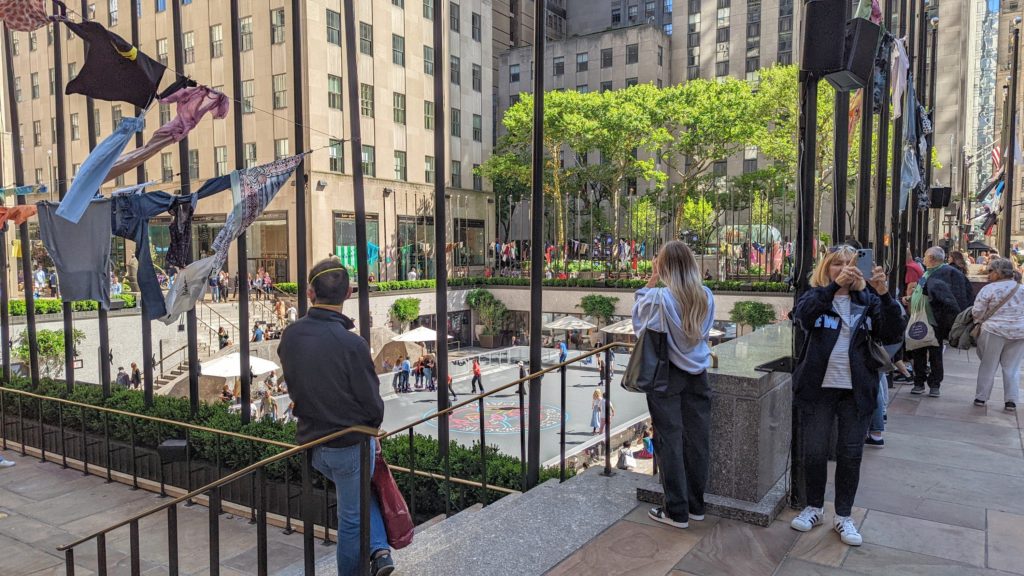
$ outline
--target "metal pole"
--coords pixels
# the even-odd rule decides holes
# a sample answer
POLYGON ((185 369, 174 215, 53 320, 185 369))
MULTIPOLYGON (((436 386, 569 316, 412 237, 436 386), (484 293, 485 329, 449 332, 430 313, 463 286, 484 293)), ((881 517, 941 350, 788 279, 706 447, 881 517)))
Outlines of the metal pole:
MULTIPOLYGON (((57 187, 59 199, 63 199, 67 191, 67 167, 66 134, 64 107, 63 72, 62 51, 63 36, 55 29, 53 33, 54 75, 54 93, 56 124, 56 140, 54 144, 57 148, 57 187)), ((63 312, 64 350, 66 387, 69 394, 73 391, 75 383, 75 367, 74 363, 75 353, 73 311, 72 305, 69 301, 62 304, 63 312)), ((54 4, 54 15, 60 15, 62 8, 54 4)))
MULTIPOLYGON (((449 405, 449 400, 447 380, 448 376, 447 277, 445 250, 447 239, 447 209, 445 197, 447 150, 444 93, 447 67, 445 61, 444 13, 441 0, 434 0, 433 7, 434 85, 434 110, 435 118, 434 141, 435 169, 434 204, 434 231, 436 322, 437 341, 436 352, 437 359, 436 366, 438 380, 437 393, 437 408, 444 411, 449 405)), ((449 460, 449 418, 446 414, 438 423, 438 435, 441 458, 445 461, 446 473, 449 460)))
MULTIPOLYGON (((908 0, 909 15, 908 20, 909 31, 907 36, 909 40, 908 51, 911 61, 911 70, 915 86, 916 95, 919 102, 924 96, 923 87, 922 60, 924 52, 920 45, 920 40, 923 35, 923 20, 921 30, 918 30, 919 15, 916 11, 918 2, 921 4, 921 12, 923 12, 923 0, 908 0)), ((918 242, 921 225, 921 212, 917 207, 917 194, 912 189, 908 203, 909 230, 908 243, 914 253, 921 253, 923 249, 918 242)), ((916 118, 916 108, 917 102, 910 102, 904 111, 911 119, 916 118)))
MULTIPOLYGON (((905 276, 906 263, 905 254, 906 250, 905 237, 901 229, 901 223, 905 208, 900 202, 900 188, 902 164, 903 138, 903 123, 908 111, 904 109, 900 117, 895 120, 893 126, 893 150, 891 172, 892 191, 890 217, 890 230, 891 262, 889 278, 889 291, 895 295, 905 276)), ((913 0, 900 0, 899 31, 897 38, 902 38, 906 31, 907 2, 913 0)))
MULTIPOLYGON (((298 313, 300 317, 305 315, 308 309, 307 290, 308 251, 307 246, 307 179, 305 160, 301 158, 295 170, 296 211, 297 275, 298 313)), ((292 28, 292 42, 294 97, 295 147, 296 152, 305 152, 305 132, 304 99, 305 87, 303 77, 303 44, 302 7, 304 3, 300 0, 291 0, 292 28)), ((358 126, 351 128, 358 135, 358 126)), ((360 157, 353 157, 353 163, 360 157)))
MULTIPOLYGON (((867 246, 870 239, 871 191, 872 138, 874 117, 872 112, 873 108, 874 74, 872 73, 863 89, 861 121, 859 166, 857 210, 857 237, 862 246, 867 246)), ((876 253, 879 248, 875 247, 876 253)))
POLYGON ((6 223, 0 229, 0 283, 0 331, 0 349, 2 349, 2 376, 4 384, 9 384, 11 379, 10 332, 9 303, 9 291, 7 241, 7 235, 8 227, 6 223))
MULTIPOLYGON (((251 369, 250 349, 246 341, 250 321, 249 310, 249 294, 247 248, 247 235, 244 230, 238 238, 236 247, 238 287, 236 293, 239 310, 239 335, 239 347, 240 379, 247 384, 251 380, 250 367, 251 369)), ((233 49, 232 64, 232 78, 233 94, 242 95, 240 23, 238 0, 230 0, 231 36, 233 49)), ((240 97, 233 100, 233 126, 235 167, 245 166, 244 147, 244 129, 242 103, 240 97)), ((240 400, 242 423, 248 423, 251 419, 251 399, 248 391, 240 400)))
MULTIPOLYGON (((544 243, 543 239, 544 209, 543 181, 544 177, 544 147, 543 143, 544 129, 545 25, 535 25, 534 36, 534 100, 533 123, 532 178, 532 220, 530 290, 530 370, 533 374, 542 370, 541 328, 544 243)), ((543 377, 530 380, 528 417, 529 421, 527 489, 534 487, 539 481, 541 386, 543 377)), ((546 22, 546 2, 536 1, 535 6, 535 23, 546 22)))
MULTIPOLYGON (((930 59, 928 86, 928 100, 927 105, 933 129, 931 134, 926 136, 928 154, 925 160, 925 181, 926 189, 930 192, 933 182, 932 176, 933 172, 933 166, 931 160, 934 149, 936 110, 936 76, 937 54, 937 28, 939 20, 936 16, 930 20, 931 28, 931 36, 930 59)), ((927 221, 928 215, 926 211, 923 216, 924 220, 922 228, 923 238, 927 238, 927 221)), ((936 214, 936 222, 941 217, 942 208, 936 214)), ((938 243, 937 235, 933 239, 933 243, 938 243)), ((950 169, 952 174, 952 165, 950 169)))
POLYGON ((1009 96, 1009 120, 1008 125, 1009 131, 1008 146, 1006 150, 1006 161, 1005 165, 1003 201, 1004 210, 1004 233, 1002 239, 1001 254, 1005 257, 1011 257, 1011 234, 1013 227, 1013 198, 1015 179, 1015 163, 1017 128, 1017 100, 1019 65, 1020 16, 1014 18, 1014 26, 1011 46, 1012 52, 1011 82, 1009 96))
MULTIPOLYGON (((199 383, 200 369, 198 353, 198 342, 197 337, 198 327, 195 306, 186 315, 187 327, 189 370, 189 395, 191 412, 194 416, 198 412, 199 400, 199 383)), ((174 37, 174 69, 180 73, 184 71, 184 49, 182 38, 180 2, 171 2, 172 12, 172 21, 174 37)), ((187 136, 178 143, 179 167, 181 188, 179 193, 183 196, 191 195, 190 169, 188 155, 188 138, 187 136)), ((146 382, 144 388, 145 405, 150 406, 152 402, 153 390, 152 383, 146 382)))
MULTIPOLYGON (((359 331, 363 339, 370 343, 370 323, 367 234, 363 168, 361 162, 361 143, 360 94, 356 42, 357 29, 356 29, 353 0, 345 0, 346 44, 346 51, 349 103, 352 174, 355 214, 358 294, 359 316, 359 331)), ((443 133, 442 129, 436 126, 435 132, 443 133)), ((297 5, 299 0, 292 0, 297 5)))
MULTIPOLYGON (((874 250, 878 264, 884 265, 888 257, 888 248, 885 244, 885 237, 886 197, 888 190, 887 172, 886 168, 889 163, 889 130, 891 95, 890 91, 891 79, 890 58, 885 58, 883 63, 884 69, 884 81, 880 108, 878 142, 878 154, 876 164, 876 183, 874 250)), ((891 28, 893 0, 886 0, 883 12, 883 25, 887 33, 891 28)))
MULTIPOLYGON (((154 383, 154 370, 151 322, 146 319, 147 306, 140 297, 141 307, 141 332, 143 356, 143 385, 144 391, 149 390, 150 394, 145 396, 148 406, 153 402, 151 393, 154 383)), ((132 43, 138 47, 140 37, 139 24, 139 7, 137 2, 130 2, 130 12, 132 43)), ((136 172, 136 179, 138 183, 146 182, 146 173, 144 164, 137 167, 136 172)), ((135 141, 137 147, 143 147, 143 132, 136 132, 135 141)), ((136 116, 141 115, 142 110, 136 106, 135 111, 136 116)), ((91 117, 94 111, 90 109, 88 113, 91 117)))

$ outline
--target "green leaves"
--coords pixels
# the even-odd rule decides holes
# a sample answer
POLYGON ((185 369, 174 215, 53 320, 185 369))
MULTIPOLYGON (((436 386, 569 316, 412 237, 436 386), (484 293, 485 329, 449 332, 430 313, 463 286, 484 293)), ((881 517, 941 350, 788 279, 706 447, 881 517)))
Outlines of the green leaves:
POLYGON ((602 323, 607 324, 615 313, 615 305, 620 299, 616 297, 610 297, 594 294, 590 294, 582 298, 578 307, 582 308, 586 315, 596 318, 602 323))
POLYGON ((398 298, 393 303, 389 311, 391 317, 400 323, 403 328, 411 322, 418 319, 420 315, 420 299, 416 298, 398 298))
POLYGON ((508 315, 507 307, 489 291, 481 288, 470 291, 466 297, 466 302, 470 309, 476 312, 483 327, 482 335, 493 336, 498 335, 508 315))
MULTIPOLYGON (((63 375, 65 355, 64 330, 57 330, 41 329, 36 331, 36 341, 38 349, 40 366, 46 378, 63 375)), ((19 342, 14 349, 15 357, 27 364, 30 360, 29 340, 27 330, 23 330, 20 335, 19 342)), ((72 333, 73 344, 76 349, 85 338, 85 333, 75 328, 72 333)))

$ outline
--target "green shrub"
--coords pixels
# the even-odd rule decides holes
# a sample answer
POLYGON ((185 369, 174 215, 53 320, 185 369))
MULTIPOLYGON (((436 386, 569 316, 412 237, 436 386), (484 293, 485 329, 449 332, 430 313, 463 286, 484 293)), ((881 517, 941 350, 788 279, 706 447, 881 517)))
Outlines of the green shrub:
POLYGON ((401 281, 393 281, 379 282, 372 285, 377 287, 377 290, 382 292, 393 291, 417 289, 427 289, 436 287, 436 280, 428 279, 429 280, 401 281))
POLYGON ((296 295, 298 292, 298 287, 297 283, 293 282, 282 282, 274 284, 274 288, 284 293, 291 295, 296 295))
POLYGON ((730 320, 740 326, 744 325, 749 326, 754 330, 758 328, 772 323, 776 321, 776 313, 774 308, 771 304, 755 301, 738 301, 730 312, 730 320))
POLYGON ((403 331, 407 328, 408 324, 418 319, 420 315, 420 299, 416 298, 398 298, 393 303, 389 310, 389 314, 394 320, 400 324, 403 331))

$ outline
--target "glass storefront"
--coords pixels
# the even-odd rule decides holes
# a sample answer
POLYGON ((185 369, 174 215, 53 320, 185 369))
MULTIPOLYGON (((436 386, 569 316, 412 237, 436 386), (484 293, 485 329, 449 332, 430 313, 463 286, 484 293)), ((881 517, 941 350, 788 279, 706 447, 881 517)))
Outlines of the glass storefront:
POLYGON ((418 279, 432 278, 434 270, 434 219, 430 216, 398 216, 398 245, 396 257, 398 265, 398 276, 400 280, 408 279, 409 273, 415 268, 418 279))
POLYGON ((455 229, 454 234, 455 242, 458 243, 454 250, 455 261, 457 266, 482 266, 485 262, 486 241, 485 236, 485 222, 481 220, 456 218, 454 222, 455 229))
MULTIPOLYGON (((355 214, 351 212, 335 212, 333 218, 333 230, 334 254, 342 259, 343 264, 351 268, 354 276, 357 262, 355 258, 356 243, 356 225, 355 214)), ((367 214, 366 218, 370 271, 376 278, 380 278, 383 265, 380 244, 380 223, 377 214, 367 214)))

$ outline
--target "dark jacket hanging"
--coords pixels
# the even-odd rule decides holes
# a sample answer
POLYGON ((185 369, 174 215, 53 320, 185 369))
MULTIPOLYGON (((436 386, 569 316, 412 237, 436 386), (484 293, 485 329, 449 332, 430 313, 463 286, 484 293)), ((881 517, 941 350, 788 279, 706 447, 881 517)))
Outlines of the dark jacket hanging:
POLYGON ((78 75, 67 84, 65 94, 81 94, 100 100, 128 102, 140 108, 147 108, 155 95, 166 67, 145 54, 119 36, 105 29, 102 25, 90 21, 79 23, 64 20, 62 24, 85 41, 86 61, 78 75))

